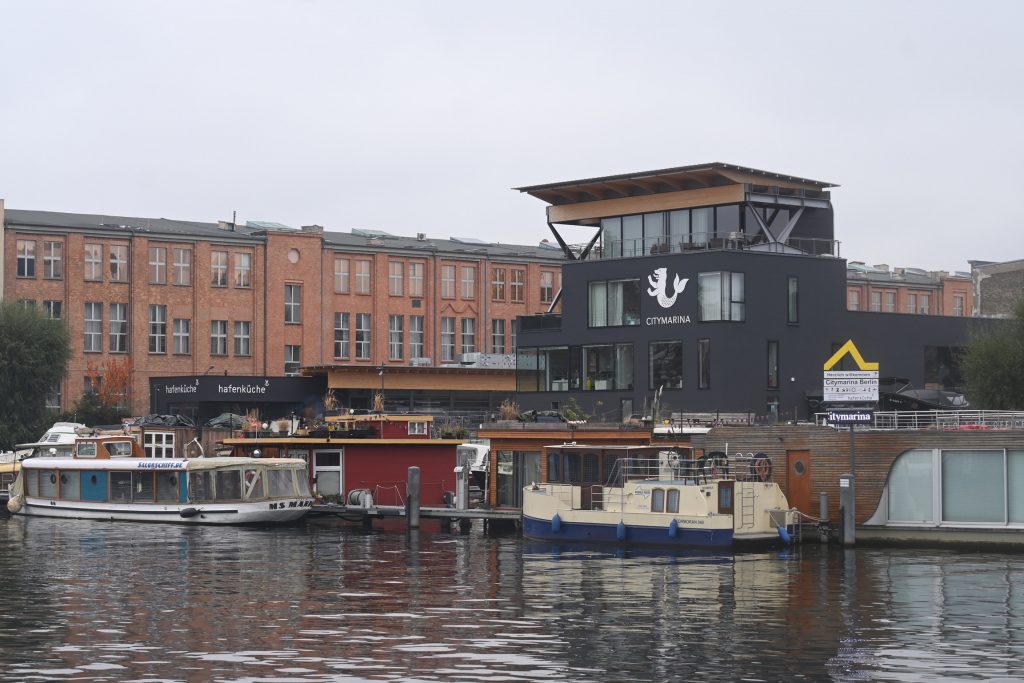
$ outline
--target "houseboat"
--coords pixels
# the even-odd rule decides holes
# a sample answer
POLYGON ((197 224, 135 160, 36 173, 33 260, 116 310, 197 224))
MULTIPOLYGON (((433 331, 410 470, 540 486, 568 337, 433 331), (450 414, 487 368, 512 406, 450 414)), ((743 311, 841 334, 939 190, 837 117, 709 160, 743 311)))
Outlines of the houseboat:
POLYGON ((623 446, 592 447, 572 444, 547 449, 547 482, 523 488, 523 535, 546 541, 576 541, 607 542, 632 545, 729 548, 745 544, 789 542, 798 524, 798 512, 789 509, 787 499, 778 485, 771 480, 771 461, 761 453, 728 457, 722 451, 695 458, 691 447, 659 448, 623 446))
POLYGON ((266 432, 222 439, 222 447, 236 457, 286 457, 299 459, 309 463, 309 486, 323 502, 345 504, 354 500, 370 500, 380 506, 405 506, 409 467, 419 467, 421 474, 420 503, 425 506, 444 506, 458 489, 458 448, 463 439, 443 438, 445 433, 434 425, 432 415, 395 415, 378 413, 328 416, 323 426, 300 433, 283 434, 266 432))
POLYGON ((305 516, 312 504, 304 460, 283 458, 262 458, 204 457, 188 459, 146 457, 138 441, 126 435, 93 437, 77 436, 68 455, 46 455, 27 458, 21 461, 21 471, 11 489, 8 509, 14 514, 30 516, 198 524, 260 524, 290 522, 305 516))

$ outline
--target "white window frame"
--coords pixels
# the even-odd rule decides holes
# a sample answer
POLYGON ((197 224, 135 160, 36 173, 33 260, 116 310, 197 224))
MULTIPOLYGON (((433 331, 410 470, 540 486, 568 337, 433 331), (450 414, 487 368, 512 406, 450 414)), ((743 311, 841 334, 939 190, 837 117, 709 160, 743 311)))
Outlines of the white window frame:
POLYGON ((175 458, 175 432, 145 431, 143 441, 143 447, 147 457, 154 458, 175 458))

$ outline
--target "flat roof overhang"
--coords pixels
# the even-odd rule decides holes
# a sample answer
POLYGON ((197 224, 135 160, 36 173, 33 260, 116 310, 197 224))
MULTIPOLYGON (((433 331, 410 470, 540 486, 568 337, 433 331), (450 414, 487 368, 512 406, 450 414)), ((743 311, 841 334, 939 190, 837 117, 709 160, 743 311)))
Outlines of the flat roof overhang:
POLYGON ((827 188, 838 186, 833 183, 814 180, 739 166, 715 162, 705 164, 515 188, 549 203, 547 220, 551 223, 597 225, 601 218, 638 213, 745 202, 816 208, 830 208, 827 188))

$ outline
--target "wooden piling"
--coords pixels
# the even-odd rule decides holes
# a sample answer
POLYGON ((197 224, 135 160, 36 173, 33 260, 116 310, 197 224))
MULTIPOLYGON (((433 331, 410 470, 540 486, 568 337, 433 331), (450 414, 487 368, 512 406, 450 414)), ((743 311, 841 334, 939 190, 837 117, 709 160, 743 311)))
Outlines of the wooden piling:
POLYGON ((416 466, 412 466, 408 468, 407 490, 407 527, 410 529, 418 529, 420 526, 420 468, 416 466))

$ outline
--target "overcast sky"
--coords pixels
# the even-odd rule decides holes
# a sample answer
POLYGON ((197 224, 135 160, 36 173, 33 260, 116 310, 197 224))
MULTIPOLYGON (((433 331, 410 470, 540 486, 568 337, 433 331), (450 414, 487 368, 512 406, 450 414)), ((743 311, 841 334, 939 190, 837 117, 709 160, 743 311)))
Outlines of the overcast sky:
POLYGON ((202 220, 272 220, 294 226, 316 223, 331 231, 370 227, 404 235, 469 236, 509 243, 535 243, 548 235, 543 203, 510 187, 718 161, 833 182, 836 235, 848 260, 963 271, 969 259, 1024 259, 1024 39, 1024 2, 713 2, 343 2, 193 1, 151 2, 0 0, 0 198, 11 208, 202 220))

